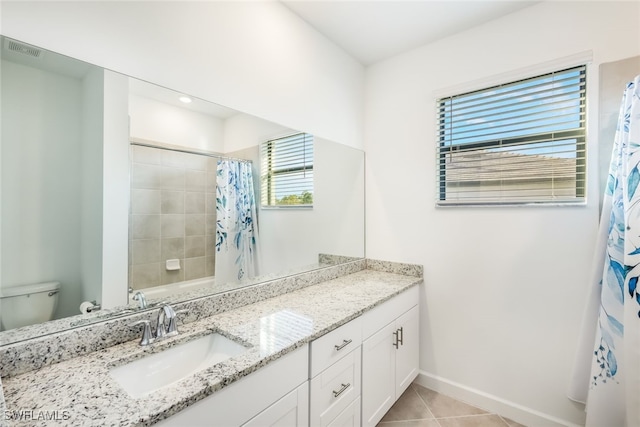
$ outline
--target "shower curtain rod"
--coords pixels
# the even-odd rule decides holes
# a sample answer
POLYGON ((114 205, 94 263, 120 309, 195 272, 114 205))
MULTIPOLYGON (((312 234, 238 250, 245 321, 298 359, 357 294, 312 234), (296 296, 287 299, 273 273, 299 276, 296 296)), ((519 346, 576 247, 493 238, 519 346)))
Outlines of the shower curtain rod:
POLYGON ((216 158, 222 160, 230 160, 249 163, 252 163, 252 160, 245 159, 226 156, 217 153, 194 149, 190 149, 169 144, 153 141, 136 138, 130 138, 130 145, 134 145, 139 146, 159 149, 190 154, 201 155, 216 158))

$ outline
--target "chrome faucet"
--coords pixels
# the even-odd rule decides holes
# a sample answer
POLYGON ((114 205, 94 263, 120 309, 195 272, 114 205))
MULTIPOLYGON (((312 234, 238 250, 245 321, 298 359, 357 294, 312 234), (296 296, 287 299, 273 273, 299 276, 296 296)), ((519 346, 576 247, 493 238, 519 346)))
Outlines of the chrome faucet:
POLYGON ((167 337, 174 336, 178 334, 176 326, 176 313, 172 307, 168 304, 163 304, 160 308, 157 317, 156 326, 156 330, 155 339, 161 339, 167 337))
POLYGON ((145 346, 159 340, 177 335, 178 335, 177 324, 177 314, 183 313, 187 310, 180 310, 176 312, 169 304, 162 303, 157 315, 155 333, 153 333, 150 320, 141 320, 130 325, 132 327, 143 323, 143 331, 140 345, 145 346))
POLYGON ((141 291, 138 291, 133 297, 134 300, 138 301, 138 305, 140 309, 146 309, 148 306, 146 299, 144 295, 141 291))

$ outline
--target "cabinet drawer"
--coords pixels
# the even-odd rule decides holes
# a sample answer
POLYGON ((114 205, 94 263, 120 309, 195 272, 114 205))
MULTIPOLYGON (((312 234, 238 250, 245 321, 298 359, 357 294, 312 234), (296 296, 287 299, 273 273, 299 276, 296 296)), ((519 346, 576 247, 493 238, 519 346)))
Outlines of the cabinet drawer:
POLYGON ((362 315, 362 339, 366 339, 403 314, 419 303, 419 290, 418 286, 414 286, 362 315))
POLYGON ((329 427, 361 427, 360 418, 360 398, 358 398, 353 402, 341 413, 327 426, 329 427))
POLYGON ((310 385, 310 426, 327 426, 360 395, 361 385, 361 349, 358 347, 333 365, 312 379, 310 385))
POLYGON ((362 327, 361 318, 359 317, 325 335, 311 342, 311 352, 310 377, 312 378, 360 345, 362 338, 362 327))

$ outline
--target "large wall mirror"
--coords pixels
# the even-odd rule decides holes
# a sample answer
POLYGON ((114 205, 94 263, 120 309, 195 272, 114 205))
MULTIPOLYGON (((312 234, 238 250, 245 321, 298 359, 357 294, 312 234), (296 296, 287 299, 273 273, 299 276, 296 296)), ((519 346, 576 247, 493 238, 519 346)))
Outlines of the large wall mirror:
POLYGON ((0 318, 2 322, 0 345, 126 314, 140 309, 140 298, 132 299, 141 291, 149 305, 156 301, 182 301, 364 257, 364 155, 362 151, 190 96, 135 79, 2 36, 1 56, 0 233, 0 318))

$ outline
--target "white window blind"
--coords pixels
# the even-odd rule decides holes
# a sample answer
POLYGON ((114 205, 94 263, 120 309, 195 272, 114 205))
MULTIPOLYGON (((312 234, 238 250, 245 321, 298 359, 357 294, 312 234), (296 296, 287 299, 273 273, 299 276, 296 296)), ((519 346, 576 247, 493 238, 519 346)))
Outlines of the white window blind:
POLYGON ((585 65, 437 100, 437 143, 438 205, 475 205, 545 203, 580 203, 585 201, 586 169, 585 155, 586 73, 585 65))
POLYGON ((261 146, 261 198, 262 206, 288 206, 309 207, 313 206, 313 136, 305 132, 264 142, 261 146))

